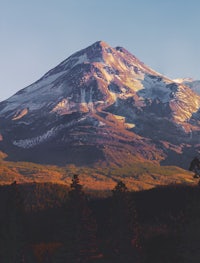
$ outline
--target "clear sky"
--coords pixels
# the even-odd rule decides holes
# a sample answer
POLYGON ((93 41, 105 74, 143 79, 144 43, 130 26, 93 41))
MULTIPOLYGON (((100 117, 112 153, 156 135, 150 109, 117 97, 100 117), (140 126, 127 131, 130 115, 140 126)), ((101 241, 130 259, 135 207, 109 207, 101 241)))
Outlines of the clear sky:
POLYGON ((33 0, 0 0, 0 100, 6 99, 17 91, 32 83, 53 67, 73 53, 81 49, 86 47, 99 40, 103 40, 112 46, 123 46, 145 63, 157 71, 166 75, 171 78, 186 77, 200 78, 200 0, 194 0, 187 1, 179 0, 33 0))

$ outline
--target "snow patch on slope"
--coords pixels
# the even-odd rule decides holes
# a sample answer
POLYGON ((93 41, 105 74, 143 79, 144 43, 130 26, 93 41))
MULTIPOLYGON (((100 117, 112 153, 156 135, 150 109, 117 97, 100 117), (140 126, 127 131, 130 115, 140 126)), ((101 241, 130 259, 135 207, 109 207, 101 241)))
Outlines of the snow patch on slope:
POLYGON ((46 101, 55 99, 56 98, 63 93, 61 89, 55 89, 53 93, 52 93, 51 89, 53 86, 53 82, 59 78, 61 76, 67 72, 61 72, 56 74, 46 77, 45 77, 35 83, 20 91, 11 97, 7 100, 7 104, 5 108, 1 110, 1 114, 3 114, 9 111, 17 110, 17 108, 27 108, 30 110, 29 111, 41 109, 42 107, 46 105, 46 101))
POLYGON ((83 53, 85 54, 80 55, 82 56, 76 57, 74 58, 78 60, 77 61, 73 66, 74 67, 79 64, 80 64, 84 63, 89 62, 87 55, 88 54, 83 53))
POLYGON ((146 74, 143 81, 142 80, 143 87, 144 88, 139 91, 138 90, 138 94, 144 98, 151 98, 152 100, 157 99, 158 99, 163 103, 169 102, 170 98, 170 94, 173 92, 165 86, 167 86, 167 83, 160 77, 150 75, 146 74))
POLYGON ((191 82, 195 81, 191 78, 176 78, 178 79, 174 79, 173 81, 179 84, 184 84, 186 82, 191 82))
POLYGON ((54 127, 49 130, 43 134, 39 136, 22 140, 17 140, 13 141, 13 145, 17 146, 21 148, 27 149, 35 147, 35 146, 45 142, 54 137, 55 137, 58 132, 65 128, 69 128, 73 126, 73 125, 77 123, 75 120, 69 123, 64 125, 62 124, 56 127, 54 127))
POLYGON ((174 79, 174 82, 185 85, 191 88, 193 91, 199 95, 200 95, 200 80, 195 80, 191 78, 177 78, 179 79, 174 79))
POLYGON ((52 75, 46 76, 48 77, 44 77, 38 82, 37 82, 34 84, 28 87, 27 88, 27 92, 30 92, 31 93, 36 91, 37 90, 47 86, 53 83, 54 81, 67 72, 68 71, 63 71, 52 75))

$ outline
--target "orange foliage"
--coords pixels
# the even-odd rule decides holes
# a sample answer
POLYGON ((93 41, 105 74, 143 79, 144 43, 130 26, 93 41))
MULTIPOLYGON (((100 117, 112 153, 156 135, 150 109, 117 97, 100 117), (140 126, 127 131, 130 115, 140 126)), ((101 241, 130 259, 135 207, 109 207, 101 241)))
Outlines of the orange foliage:
POLYGON ((32 248, 35 256, 39 263, 40 263, 44 262, 46 255, 51 256, 55 253, 57 249, 61 247, 63 245, 60 243, 38 243, 40 244, 36 244, 32 245, 32 248))

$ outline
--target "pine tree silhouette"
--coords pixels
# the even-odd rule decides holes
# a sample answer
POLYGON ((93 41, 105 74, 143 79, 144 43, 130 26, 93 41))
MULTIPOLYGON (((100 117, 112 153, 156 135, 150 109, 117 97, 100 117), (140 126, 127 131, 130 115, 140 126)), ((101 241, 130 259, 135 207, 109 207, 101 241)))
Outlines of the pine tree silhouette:
POLYGON ((194 178, 199 178, 200 176, 200 161, 198 157, 196 157, 191 161, 190 165, 189 170, 194 172, 195 173, 194 178))
POLYGON ((111 225, 112 247, 113 251, 116 258, 117 262, 132 262, 134 255, 133 256, 132 240, 137 239, 137 235, 135 227, 136 227, 136 217, 135 212, 136 214, 134 203, 126 186, 122 181, 119 181, 113 190, 111 214, 111 225))
POLYGON ((64 240, 63 241, 64 245, 62 250, 56 260, 56 262, 85 263, 89 261, 97 252, 96 237, 96 223, 92 215, 90 208, 89 208, 87 199, 82 189, 82 185, 80 184, 78 175, 73 175, 71 186, 70 185, 69 197, 67 205, 67 210, 65 224, 63 232, 64 236, 64 240), (67 261, 63 261, 64 258, 67 261))

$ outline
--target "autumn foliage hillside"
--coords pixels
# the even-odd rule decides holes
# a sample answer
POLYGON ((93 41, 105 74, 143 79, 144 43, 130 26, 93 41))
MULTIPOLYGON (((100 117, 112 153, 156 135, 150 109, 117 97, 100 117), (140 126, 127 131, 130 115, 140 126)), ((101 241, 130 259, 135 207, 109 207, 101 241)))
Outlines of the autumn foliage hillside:
POLYGON ((81 183, 83 183, 85 189, 93 191, 107 191, 112 190, 118 180, 123 180, 129 188, 129 189, 136 190, 150 189, 156 186, 172 184, 180 184, 184 183, 189 184, 195 184, 195 181, 193 177, 193 173, 190 172, 175 166, 162 166, 149 162, 136 161, 123 166, 103 166, 99 165, 93 166, 76 166, 72 164, 70 165, 62 166, 44 165, 27 162, 17 162, 5 161, 6 156, 2 153, 0 153, 0 185, 11 184, 14 180, 18 183, 30 183, 34 182, 39 183, 43 183, 48 182, 52 183, 70 185, 71 177, 72 174, 78 174, 80 177, 81 183))

